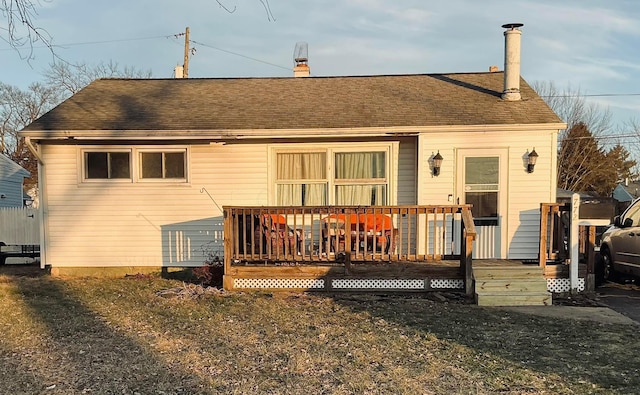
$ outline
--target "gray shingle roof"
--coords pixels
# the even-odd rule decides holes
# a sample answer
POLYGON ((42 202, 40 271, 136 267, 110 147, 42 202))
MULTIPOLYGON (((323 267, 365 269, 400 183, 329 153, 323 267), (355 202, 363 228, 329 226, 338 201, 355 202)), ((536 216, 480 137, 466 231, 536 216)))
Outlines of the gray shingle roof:
POLYGON ((463 125, 490 125, 558 123, 562 122, 525 81, 521 81, 522 101, 512 102, 503 101, 500 97, 503 87, 503 72, 491 73, 437 74, 372 76, 286 78, 169 79, 99 79, 25 128, 26 131, 81 130, 232 130, 255 129, 304 129, 382 127, 405 127, 463 125))

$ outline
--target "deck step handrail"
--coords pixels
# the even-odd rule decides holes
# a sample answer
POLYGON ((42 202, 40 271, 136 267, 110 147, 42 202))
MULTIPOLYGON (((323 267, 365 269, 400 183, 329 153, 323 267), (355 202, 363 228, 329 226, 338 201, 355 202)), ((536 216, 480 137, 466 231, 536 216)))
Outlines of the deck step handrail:
MULTIPOLYGON (((539 265, 544 269, 548 263, 561 263, 566 262, 571 259, 568 243, 571 224, 571 207, 570 203, 542 203, 540 207, 540 233, 539 256, 539 265)), ((586 268, 587 282, 586 286, 588 290, 593 290, 595 281, 595 273, 596 269, 595 265, 596 255, 597 225, 589 224, 580 224, 578 241, 579 261, 586 264, 586 268)))

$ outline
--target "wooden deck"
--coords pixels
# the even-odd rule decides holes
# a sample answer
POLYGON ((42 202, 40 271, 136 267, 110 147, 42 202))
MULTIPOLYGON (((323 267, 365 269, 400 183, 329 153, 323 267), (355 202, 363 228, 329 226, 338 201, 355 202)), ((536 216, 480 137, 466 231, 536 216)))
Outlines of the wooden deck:
MULTIPOLYGON (((353 207, 224 207, 225 229, 225 264, 223 285, 226 290, 249 290, 253 289, 319 291, 387 291, 420 292, 442 289, 457 290, 473 295, 475 290, 473 268, 501 268, 506 273, 515 273, 517 268, 532 273, 538 267, 540 280, 548 282, 550 292, 562 292, 569 287, 569 266, 555 247, 560 240, 559 214, 563 211, 552 204, 552 210, 541 208, 540 260, 524 262, 520 260, 492 259, 471 260, 475 231, 469 205, 446 206, 353 207), (373 227, 372 222, 380 223, 381 228, 373 227)), ((593 229, 585 229, 581 252, 587 261, 579 267, 579 276, 588 290, 593 280, 593 251, 589 252, 589 242, 593 240, 593 229)))

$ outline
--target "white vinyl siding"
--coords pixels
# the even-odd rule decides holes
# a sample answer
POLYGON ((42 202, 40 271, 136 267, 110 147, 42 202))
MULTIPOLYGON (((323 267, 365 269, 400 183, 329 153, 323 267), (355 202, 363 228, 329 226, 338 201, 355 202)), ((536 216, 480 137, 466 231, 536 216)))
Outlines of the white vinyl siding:
MULTIPOLYGON (((460 149, 503 148, 507 150, 507 198, 508 208, 506 221, 507 258, 518 259, 535 258, 538 252, 539 203, 555 201, 556 134, 552 131, 532 130, 513 132, 457 132, 425 133, 416 138, 403 137, 395 141, 347 142, 327 142, 279 144, 258 143, 195 145, 171 148, 186 148, 187 182, 83 182, 81 158, 84 147, 68 145, 42 145, 41 150, 45 165, 41 169, 43 220, 45 224, 43 246, 46 250, 42 264, 66 267, 153 266, 191 266, 203 264, 203 248, 222 249, 222 207, 226 205, 243 206, 266 206, 275 204, 275 149, 292 151, 325 149, 330 146, 370 152, 382 147, 388 150, 388 204, 456 204, 456 151, 460 149), (427 159, 439 150, 444 159, 440 175, 432 176, 427 159), (523 156, 534 147, 540 155, 533 173, 527 174, 523 156)), ((133 145, 133 149, 154 148, 133 145)))
POLYGON ((453 181, 459 169, 456 168, 456 151, 463 149, 486 149, 505 148, 508 154, 507 175, 507 209, 502 231, 506 232, 507 254, 502 258, 515 259, 537 259, 539 238, 540 203, 554 202, 556 197, 556 178, 555 174, 557 133, 549 130, 532 130, 530 131, 474 132, 465 133, 459 132, 427 133, 420 135, 418 155, 419 168, 418 193, 418 204, 440 204, 457 203, 456 185, 453 181), (440 175, 433 176, 427 160, 439 150, 444 159, 440 175), (525 155, 534 148, 540 155, 533 173, 526 173, 525 155))
POLYGON ((413 205, 417 204, 417 174, 418 170, 417 163, 417 139, 413 138, 405 138, 400 140, 399 149, 398 169, 397 192, 397 205, 413 205))
POLYGON ((203 263, 203 248, 222 250, 222 212, 217 208, 226 205, 267 205, 266 145, 202 146, 189 147, 191 166, 189 183, 82 183, 78 176, 80 148, 73 146, 43 146, 42 150, 45 163, 46 201, 45 211, 47 226, 45 233, 47 253, 44 264, 66 267, 154 266, 195 266, 203 263))

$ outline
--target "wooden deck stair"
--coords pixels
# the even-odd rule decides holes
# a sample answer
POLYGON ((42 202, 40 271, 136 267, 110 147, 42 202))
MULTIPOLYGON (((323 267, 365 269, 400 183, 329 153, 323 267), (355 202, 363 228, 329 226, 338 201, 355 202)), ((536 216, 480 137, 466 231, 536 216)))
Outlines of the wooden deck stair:
POLYGON ((511 266, 481 267, 474 267, 473 272, 475 283, 475 299, 477 304, 483 306, 552 305, 552 295, 547 290, 547 282, 543 274, 543 270, 540 266, 521 265, 511 266))

